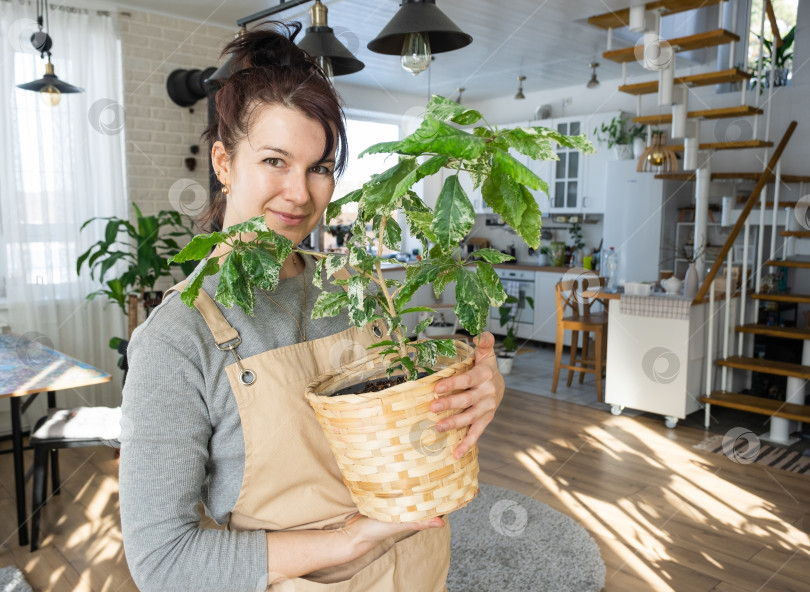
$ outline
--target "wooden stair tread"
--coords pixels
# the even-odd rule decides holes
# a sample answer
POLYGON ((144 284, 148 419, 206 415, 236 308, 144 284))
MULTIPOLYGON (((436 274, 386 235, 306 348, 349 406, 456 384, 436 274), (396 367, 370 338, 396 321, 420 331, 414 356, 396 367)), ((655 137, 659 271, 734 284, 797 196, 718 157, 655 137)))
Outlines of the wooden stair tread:
POLYGON ((810 304, 810 294, 793 294, 789 293, 771 294, 766 294, 754 293, 750 295, 752 299, 767 301, 778 302, 795 303, 810 304))
POLYGON ((810 256, 794 256, 783 260, 767 260, 764 265, 769 266, 782 267, 803 268, 810 269, 810 256))
POLYGON ((735 327, 737 332, 762 335, 789 339, 806 340, 810 340, 810 330, 793 327, 784 327, 755 324, 748 324, 735 327))
POLYGON ((780 234, 783 237, 806 238, 810 238, 810 231, 781 231, 780 234))
MULTIPOLYGON (((675 77, 674 84, 684 84, 691 87, 702 86, 741 81, 750 79, 753 75, 738 68, 732 68, 727 70, 704 73, 680 77, 675 77)), ((618 91, 636 95, 650 94, 658 92, 658 80, 619 86, 618 91)))
MULTIPOLYGON (((758 181, 761 173, 749 172, 714 172, 711 176, 711 181, 739 180, 758 181)), ((694 181, 696 178, 694 171, 679 171, 681 172, 660 173, 656 174, 655 178, 662 179, 669 179, 694 181)), ((786 175, 781 175, 781 181, 785 183, 810 183, 810 176, 786 175)), ((795 206, 797 202, 780 202, 780 207, 791 207, 795 206)), ((776 179, 772 174, 768 182, 773 183, 776 179)), ((773 207, 773 202, 766 202, 768 207, 773 207)))
MULTIPOLYGON (((716 119, 742 117, 762 114, 763 110, 754 106, 746 105, 729 107, 691 111, 687 113, 687 118, 700 119, 716 119)), ((671 124, 672 119, 672 113, 666 113, 634 117, 632 122, 647 125, 671 124)))
MULTIPOLYGON (((686 51, 690 51, 722 45, 740 40, 739 36, 732 32, 721 28, 692 35, 683 37, 665 40, 672 48, 675 53, 686 51)), ((603 52, 603 58, 619 63, 628 63, 636 61, 636 46, 629 47, 603 52)))
MULTIPOLYGON (((773 142, 762 140, 743 140, 745 141, 724 142, 702 143, 698 146, 700 150, 724 150, 737 149, 764 148, 773 147, 773 142)), ((681 145, 668 145, 669 148, 677 152, 683 152, 685 146, 681 145)))
POLYGON ((772 399, 724 391, 713 391, 709 397, 701 396, 701 402, 760 414, 785 418, 802 422, 810 422, 810 406, 784 402, 772 399))
POLYGON ((728 358, 719 360, 716 363, 721 366, 770 374, 775 375, 800 378, 806 380, 810 380, 810 367, 799 364, 757 358, 738 356, 732 356, 728 358))
MULTIPOLYGON (((659 0, 646 3, 645 8, 648 10, 659 10, 663 16, 700 8, 704 6, 708 6, 718 4, 726 0, 659 0)), ((630 10, 628 8, 593 16, 588 19, 589 24, 605 29, 614 28, 620 28, 628 25, 630 10)))

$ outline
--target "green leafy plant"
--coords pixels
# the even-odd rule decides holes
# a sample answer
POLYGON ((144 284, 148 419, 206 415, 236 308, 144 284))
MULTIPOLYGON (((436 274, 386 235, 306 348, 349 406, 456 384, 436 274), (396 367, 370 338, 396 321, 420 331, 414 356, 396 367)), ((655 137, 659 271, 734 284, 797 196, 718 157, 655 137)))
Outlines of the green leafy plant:
MULTIPOLYGON (((475 187, 480 187, 485 202, 532 247, 537 248, 540 241, 541 213, 530 189, 548 191, 547 183, 509 153, 510 148, 533 159, 556 160, 553 143, 590 153, 594 149, 584 135, 570 137, 543 127, 523 127, 500 130, 488 124, 480 113, 440 96, 433 96, 418 130, 401 140, 373 145, 360 155, 386 153, 398 155, 397 162, 383 173, 373 176, 363 187, 329 204, 326 213, 327 221, 334 219, 345 204, 356 202, 358 214, 347 244, 349 254, 330 254, 318 260, 314 283, 323 290, 314 305, 313 318, 335 316, 346 308, 351 322, 360 328, 378 319, 386 324, 390 336, 370 346, 388 359, 388 372, 401 371, 414 380, 421 369, 430 373, 438 355, 456 355, 452 340, 411 340, 406 334, 402 316, 414 312, 432 312, 414 329, 417 335, 432 323, 435 310, 426 306, 412 306, 408 303, 420 287, 430 284, 437 299, 451 283, 455 283, 455 312, 463 329, 477 335, 485 328, 490 307, 499 307, 507 298, 493 265, 513 258, 489 247, 465 255, 459 247, 472 229, 475 217, 473 207, 459 180, 459 174, 469 174, 475 187), (401 208, 411 235, 422 243, 423 260, 406 263, 405 281, 384 278, 381 264, 386 259, 369 253, 383 253, 383 248, 400 249, 402 230, 396 219, 401 208), (442 168, 450 170, 432 210, 411 188, 421 179, 439 173, 442 168), (354 273, 348 280, 332 279, 332 285, 346 286, 347 290, 326 291, 323 283, 345 266, 354 273), (471 133, 457 127, 475 125, 471 133)), ((227 307, 236 304, 252 315, 255 289, 275 290, 283 260, 294 250, 290 241, 268 229, 260 216, 219 232, 195 237, 174 260, 180 262, 204 259, 220 243, 231 247, 223 257, 210 258, 196 269, 181 297, 191 307, 206 276, 221 272, 215 299, 227 307)))
MULTIPOLYGON (((793 59, 793 46, 795 38, 795 26, 793 26, 786 35, 782 37, 783 44, 774 50, 774 40, 762 39, 763 48, 762 69, 761 80, 757 80, 756 76, 758 64, 755 62, 748 68, 754 75, 751 81, 752 86, 760 85, 760 92, 769 85, 771 64, 777 69, 774 73, 775 81, 775 86, 782 86, 787 84, 787 70, 789 69, 793 59)), ((757 39, 761 39, 759 35, 756 35, 757 39)))
POLYGON ((599 128, 594 129, 594 135, 598 141, 607 143, 607 147, 611 148, 617 145, 624 145, 631 144, 636 137, 642 137, 646 130, 646 126, 639 124, 627 127, 629 119, 621 115, 617 115, 608 124, 602 123, 599 128))
POLYGON ((569 234, 574 247, 578 249, 583 249, 585 245, 582 234, 582 226, 578 223, 573 223, 569 231, 569 234))
POLYGON ((533 298, 528 296, 519 298, 511 295, 508 295, 503 305, 499 307, 499 322, 501 327, 506 327, 506 333, 501 347, 501 351, 508 355, 513 355, 518 349, 517 335, 516 334, 518 320, 527 303, 532 310, 534 309, 534 302, 533 298))
POLYGON ((170 259, 181 251, 177 239, 194 237, 191 220, 175 211, 161 211, 155 216, 145 216, 134 202, 135 225, 128 220, 115 217, 95 217, 83 222, 80 231, 96 220, 106 220, 104 238, 94 244, 77 258, 77 274, 81 274, 85 263, 92 277, 106 286, 87 295, 89 301, 101 295, 116 303, 129 318, 131 328, 133 316, 137 316, 137 310, 132 304, 144 301, 144 294, 154 291, 155 283, 162 277, 171 277, 172 268, 181 269, 186 275, 194 269, 194 262, 170 263, 170 259), (126 264, 126 268, 122 274, 117 273, 118 264, 126 264))

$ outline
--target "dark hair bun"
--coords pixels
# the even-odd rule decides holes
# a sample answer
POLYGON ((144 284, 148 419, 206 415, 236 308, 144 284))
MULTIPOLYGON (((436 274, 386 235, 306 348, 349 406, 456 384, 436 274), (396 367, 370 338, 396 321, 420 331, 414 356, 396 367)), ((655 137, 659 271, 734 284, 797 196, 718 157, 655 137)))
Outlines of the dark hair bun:
POLYGON ((318 68, 307 53, 294 44, 294 40, 303 26, 299 22, 285 23, 274 21, 267 21, 257 28, 242 34, 232 41, 223 49, 222 56, 233 54, 234 69, 232 73, 241 70, 254 67, 280 68, 292 68, 304 70, 314 70, 318 68))

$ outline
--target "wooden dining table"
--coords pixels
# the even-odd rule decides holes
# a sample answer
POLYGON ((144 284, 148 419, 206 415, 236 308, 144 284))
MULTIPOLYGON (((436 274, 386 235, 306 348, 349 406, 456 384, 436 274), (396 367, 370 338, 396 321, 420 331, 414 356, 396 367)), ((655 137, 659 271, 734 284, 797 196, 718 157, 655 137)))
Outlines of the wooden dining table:
MULTIPOLYGON (((49 347, 37 339, 37 334, 20 335, 6 334, 0 336, 0 398, 8 398, 11 406, 12 448, 0 452, 13 454, 14 476, 18 524, 19 545, 27 545, 29 540, 25 496, 25 472, 23 451, 31 448, 23 445, 22 415, 40 393, 47 392, 49 410, 56 407, 56 391, 78 388, 110 381, 111 375, 49 347)), ((54 484, 59 482, 58 453, 54 449, 52 453, 52 476, 54 484)))

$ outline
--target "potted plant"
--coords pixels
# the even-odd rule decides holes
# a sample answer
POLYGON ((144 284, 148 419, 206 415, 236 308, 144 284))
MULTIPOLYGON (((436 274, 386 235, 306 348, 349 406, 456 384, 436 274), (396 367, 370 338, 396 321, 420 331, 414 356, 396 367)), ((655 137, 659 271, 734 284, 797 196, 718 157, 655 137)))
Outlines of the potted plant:
MULTIPOLYGON (((323 289, 313 307, 312 318, 333 316, 346 309, 352 323, 361 328, 370 323, 383 323, 388 331, 369 347, 371 356, 325 374, 308 385, 307 397, 325 430, 354 500, 364 515, 391 522, 422 519, 461 507, 475 496, 477 467, 474 448, 460 459, 453 459, 452 449, 463 438, 467 428, 437 434, 429 428, 451 413, 432 414, 428 403, 437 396, 432 385, 441 378, 471 367, 474 352, 465 344, 447 339, 410 339, 401 320, 407 312, 431 313, 416 325, 416 336, 431 324, 436 311, 427 306, 412 306, 409 301, 419 288, 430 284, 437 298, 452 284, 456 285, 454 311, 461 326, 475 336, 485 329, 490 307, 501 305, 507 298, 493 265, 512 258, 490 247, 463 254, 460 246, 472 229, 475 217, 472 203, 459 182, 459 174, 468 174, 488 205, 533 248, 539 247, 541 213, 530 189, 547 191, 547 184, 508 152, 511 148, 533 159, 556 159, 553 143, 591 153, 594 149, 584 136, 568 137, 548 128, 524 127, 502 130, 488 124, 479 112, 442 97, 433 96, 418 130, 399 141, 376 144, 360 154, 390 153, 398 159, 388 170, 371 178, 363 187, 329 204, 326 221, 334 219, 346 203, 357 203, 357 217, 347 244, 348 254, 330 254, 318 260, 314 283, 323 289), (419 457, 420 475, 464 476, 458 489, 445 485, 441 496, 436 482, 426 487, 424 477, 410 481, 377 474, 378 487, 364 488, 375 476, 354 479, 353 465, 361 452, 350 449, 356 439, 346 434, 352 425, 364 438, 395 438, 374 445, 376 471, 383 471, 405 458, 419 457), (402 230, 396 219, 401 208, 411 235, 422 243, 424 259, 405 263, 405 281, 386 278, 381 270, 383 246, 399 250, 402 230), (451 170, 432 209, 411 189, 417 181, 440 172, 442 168, 451 170), (347 288, 326 290, 323 284, 344 267, 354 273, 347 279, 332 279, 332 284, 347 288), (360 393, 364 382, 379 390, 376 380, 390 378, 394 384, 376 392, 360 393), (395 396, 397 413, 405 409, 409 415, 392 417, 394 410, 383 403, 395 396), (424 508, 415 514, 395 505, 399 503, 424 508), (399 428, 369 433, 378 423, 399 428), (436 434, 432 444, 424 445, 425 433, 436 434), (475 126, 470 133, 457 126, 475 126), (341 395, 344 386, 355 392, 341 395)), ((228 308, 235 304, 252 314, 255 287, 275 290, 282 262, 294 249, 289 240, 267 228, 261 215, 217 233, 196 236, 174 260, 182 262, 205 259, 217 244, 226 243, 232 248, 221 259, 209 258, 194 271, 180 298, 192 307, 205 276, 221 272, 215 299, 228 308)))
POLYGON ((548 246, 542 245, 539 249, 538 262, 538 266, 543 267, 548 266, 550 262, 549 258, 550 254, 550 250, 548 246))
POLYGON ((501 327, 506 327, 506 334, 497 355, 497 362, 499 371, 505 375, 510 374, 512 369, 514 358, 519 348, 516 333, 518 320, 526 303, 534 310, 534 302, 533 298, 528 296, 520 298, 510 295, 508 295, 504 303, 499 309, 499 322, 501 327))
POLYGON ((770 85, 771 65, 774 64, 774 87, 787 86, 789 82, 790 65, 793 59, 793 53, 792 49, 795 37, 795 26, 793 26, 787 34, 782 37, 783 44, 774 50, 772 40, 762 39, 763 51, 761 80, 757 80, 757 62, 749 68, 754 75, 750 83, 752 87, 760 86, 760 93, 770 85))
POLYGON ((594 130, 594 135, 598 141, 606 143, 608 148, 614 148, 617 159, 622 160, 627 160, 633 158, 633 143, 634 139, 643 137, 646 127, 640 124, 627 128, 626 124, 630 120, 621 114, 611 119, 609 123, 602 123, 599 128, 594 130))
POLYGON ((572 257, 576 257, 576 265, 581 266, 582 264, 582 258, 584 254, 584 249, 585 245, 582 234, 582 227, 577 221, 570 226, 569 235, 572 242, 571 252, 572 250, 572 257), (576 251, 576 255, 573 255, 574 251, 576 251))
MULTIPOLYGON (((96 220, 107 220, 104 237, 79 256, 77 263, 77 274, 81 274, 82 268, 86 262, 92 278, 107 285, 88 295, 88 301, 102 294, 117 304, 128 318, 128 332, 130 337, 138 323, 138 304, 143 303, 146 317, 160 302, 162 294, 153 290, 156 283, 161 277, 172 277, 172 269, 180 269, 185 276, 195 269, 193 262, 177 263, 169 260, 181 250, 177 240, 194 236, 191 219, 175 211, 161 211, 155 216, 145 216, 134 202, 135 223, 115 217, 93 217, 82 224, 80 231, 96 220), (123 273, 118 275, 116 267, 120 263, 128 265, 123 273), (105 280, 112 273, 115 277, 105 280)), ((117 349, 120 338, 112 338, 110 347, 117 349)))

